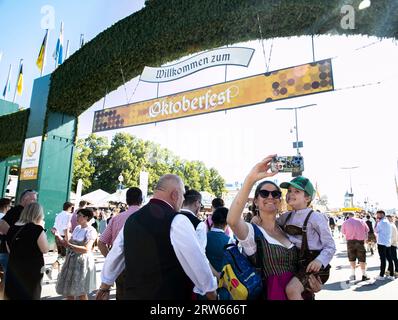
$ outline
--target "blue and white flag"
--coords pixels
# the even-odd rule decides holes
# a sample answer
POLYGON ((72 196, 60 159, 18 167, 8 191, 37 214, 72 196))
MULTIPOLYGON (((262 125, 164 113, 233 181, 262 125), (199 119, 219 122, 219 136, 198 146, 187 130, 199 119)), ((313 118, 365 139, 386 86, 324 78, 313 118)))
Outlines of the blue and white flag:
POLYGON ((60 33, 59 37, 57 41, 56 48, 53 55, 54 58, 57 66, 61 64, 62 64, 63 60, 63 22, 61 22, 61 26, 60 33))

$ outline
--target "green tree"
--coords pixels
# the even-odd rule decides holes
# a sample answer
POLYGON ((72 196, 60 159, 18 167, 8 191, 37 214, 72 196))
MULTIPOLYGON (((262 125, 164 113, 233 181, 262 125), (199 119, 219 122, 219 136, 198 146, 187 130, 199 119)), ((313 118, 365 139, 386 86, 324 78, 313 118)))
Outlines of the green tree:
POLYGON ((193 161, 186 161, 185 164, 182 178, 186 186, 189 186, 190 189, 194 189, 198 191, 202 191, 201 188, 200 177, 200 173, 197 169, 197 167, 193 161))
POLYGON ((225 182, 224 178, 220 175, 216 169, 212 168, 210 170, 210 184, 211 192, 217 196, 215 197, 221 197, 224 192, 226 191, 225 188, 225 182))
POLYGON ((95 167, 91 163, 89 159, 90 155, 91 155, 92 151, 89 147, 85 145, 85 139, 79 139, 76 144, 74 155, 74 166, 72 182, 72 190, 76 190, 78 179, 82 179, 83 183, 83 188, 81 189, 85 191, 90 188, 92 184, 92 176, 95 171, 95 167))
POLYGON ((220 196, 224 190, 224 180, 215 169, 207 169, 204 163, 199 161, 186 161, 173 154, 170 150, 163 148, 152 142, 143 140, 126 133, 118 133, 113 138, 110 145, 105 137, 99 137, 92 133, 87 139, 77 141, 75 156, 73 184, 74 189, 79 178, 83 179, 84 189, 86 193, 99 188, 111 193, 115 192, 119 184, 118 178, 121 173, 124 179, 123 183, 125 187, 139 186, 139 179, 141 170, 149 172, 148 192, 152 193, 160 177, 165 174, 170 173, 179 175, 183 180, 186 185, 199 191, 207 191, 220 196))
POLYGON ((105 191, 113 193, 117 189, 119 176, 121 173, 124 179, 123 185, 128 186, 139 186, 139 175, 141 170, 147 165, 146 154, 146 147, 144 141, 126 133, 119 133, 114 136, 107 154, 103 162, 103 170, 99 173, 98 182, 105 191))
POLYGON ((90 134, 85 140, 85 144, 92 152, 89 154, 88 159, 91 164, 95 169, 95 170, 91 177, 92 184, 88 191, 89 192, 99 189, 102 189, 102 186, 99 180, 99 176, 105 169, 105 165, 104 161, 106 158, 108 151, 110 147, 108 141, 107 137, 101 137, 94 134, 90 134))
POLYGON ((146 168, 149 173, 148 190, 149 193, 152 193, 160 177, 165 174, 172 172, 172 163, 174 158, 175 158, 173 154, 167 149, 161 148, 159 145, 152 142, 146 142, 147 149, 147 153, 148 167, 146 168))

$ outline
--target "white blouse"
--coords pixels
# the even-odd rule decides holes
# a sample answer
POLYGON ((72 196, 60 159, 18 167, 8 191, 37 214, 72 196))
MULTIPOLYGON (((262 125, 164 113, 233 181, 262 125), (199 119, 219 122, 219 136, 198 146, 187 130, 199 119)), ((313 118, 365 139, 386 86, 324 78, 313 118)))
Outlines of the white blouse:
POLYGON ((79 225, 77 225, 72 234, 71 239, 81 242, 87 240, 85 241, 95 240, 97 237, 97 233, 94 227, 90 226, 85 227, 87 228, 83 228, 79 225))
MULTIPOLYGON (((254 233, 254 229, 251 223, 245 223, 247 224, 249 231, 247 236, 246 239, 238 239, 245 253, 249 256, 253 255, 257 250, 257 246, 255 240, 254 233)), ((270 236, 261 226, 257 226, 260 230, 267 241, 268 243, 278 245, 285 247, 289 249, 293 247, 295 245, 289 241, 289 246, 284 245, 276 239, 270 236)))

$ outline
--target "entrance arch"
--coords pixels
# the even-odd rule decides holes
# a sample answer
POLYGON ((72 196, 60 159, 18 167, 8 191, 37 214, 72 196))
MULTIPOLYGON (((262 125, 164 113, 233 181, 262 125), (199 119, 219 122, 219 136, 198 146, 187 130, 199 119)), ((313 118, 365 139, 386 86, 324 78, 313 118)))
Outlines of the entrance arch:
POLYGON ((123 84, 121 68, 127 81, 140 74, 145 66, 157 66, 196 52, 229 44, 260 38, 259 27, 261 27, 263 38, 267 38, 322 34, 369 35, 384 37, 398 38, 398 5, 395 1, 385 0, 373 1, 370 7, 363 10, 357 9, 362 0, 353 0, 351 5, 355 29, 342 28, 342 18, 349 18, 350 11, 342 12, 342 2, 328 1, 313 1, 307 5, 303 1, 279 0, 197 0, 192 2, 181 0, 147 0, 145 8, 118 22, 89 42, 74 54, 51 75, 37 79, 33 90, 30 109, 13 113, 0 117, 0 159, 21 154, 25 139, 38 136, 42 137, 41 159, 37 179, 22 181, 18 190, 19 194, 24 188, 33 188, 39 190, 39 200, 45 207, 46 214, 50 217, 49 224, 64 202, 68 199, 72 172, 74 141, 76 137, 77 117, 103 96, 123 84))

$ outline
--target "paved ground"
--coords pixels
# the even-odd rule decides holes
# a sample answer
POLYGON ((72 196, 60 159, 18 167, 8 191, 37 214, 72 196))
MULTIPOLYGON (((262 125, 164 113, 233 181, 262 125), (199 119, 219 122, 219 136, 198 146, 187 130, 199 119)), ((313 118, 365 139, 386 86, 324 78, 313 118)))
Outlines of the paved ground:
MULTIPOLYGON (((43 279, 42 296, 42 300, 61 300, 64 298, 57 294, 55 288, 58 271, 54 270, 52 274, 52 279, 45 275, 43 279)), ((100 281, 100 274, 102 269, 103 261, 104 263, 104 258, 100 252, 94 252, 94 254, 96 265, 97 283, 99 287, 100 281)), ((45 259, 46 267, 50 267, 57 257, 57 253, 51 252, 45 255, 45 259)), ((110 293, 110 299, 115 301, 115 287, 113 287, 110 293)), ((95 300, 95 291, 89 295, 89 300, 95 300)))
POLYGON ((367 275, 372 279, 365 282, 359 281, 362 275, 360 268, 358 267, 356 271, 356 281, 349 282, 348 279, 351 274, 351 271, 347 256, 346 245, 342 240, 335 236, 335 242, 337 247, 337 251, 332 261, 331 277, 324 286, 323 290, 316 295, 316 300, 398 300, 398 279, 392 280, 376 281, 375 279, 379 274, 380 261, 377 250, 373 256, 367 253, 367 275))
MULTIPOLYGON (((375 278, 379 273, 379 257, 377 251, 372 257, 368 252, 367 257, 368 269, 368 275, 372 280, 365 282, 358 281, 348 282, 348 279, 351 273, 349 263, 347 258, 346 245, 341 239, 335 236, 337 251, 332 263, 331 276, 329 280, 324 286, 323 290, 317 294, 316 299, 319 300, 398 300, 398 279, 394 280, 376 281, 375 278)), ((47 300, 60 300, 64 299, 55 292, 55 287, 57 272, 56 269, 53 273, 53 279, 51 280, 45 275, 43 281, 42 299, 47 300)), ((104 258, 99 252, 95 252, 97 279, 97 283, 100 284, 100 273, 102 269, 104 258)), ((45 256, 46 266, 50 266, 56 259, 56 253, 50 253, 45 256)), ((357 279, 361 279, 361 272, 358 266, 356 275, 357 279)), ((115 300, 115 290, 112 288, 110 298, 115 300)), ((95 295, 93 292, 89 298, 93 300, 95 295)))

